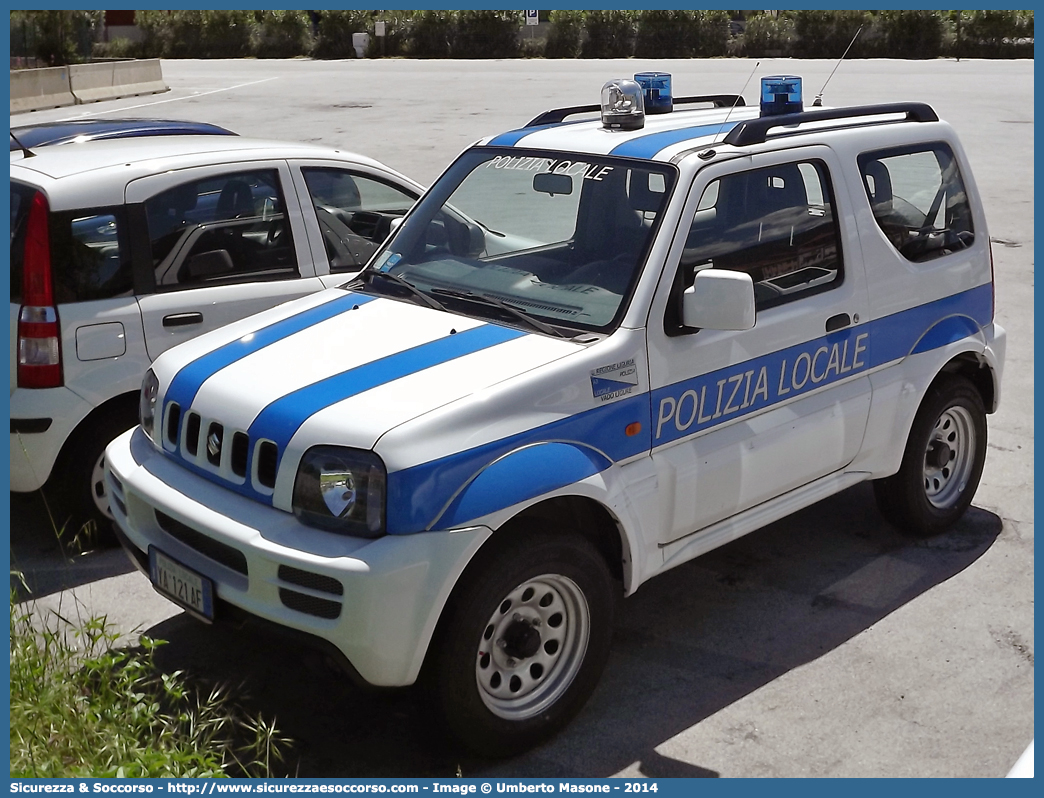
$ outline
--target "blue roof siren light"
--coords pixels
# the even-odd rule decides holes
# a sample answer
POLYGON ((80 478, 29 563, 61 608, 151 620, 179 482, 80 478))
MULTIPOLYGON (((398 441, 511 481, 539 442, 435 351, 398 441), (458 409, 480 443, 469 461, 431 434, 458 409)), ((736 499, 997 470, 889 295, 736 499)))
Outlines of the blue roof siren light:
POLYGON ((762 86, 760 110, 761 116, 771 116, 784 114, 799 113, 803 111, 802 92, 802 79, 797 76, 784 75, 786 76, 766 76, 761 79, 762 86))
POLYGON ((673 109, 673 103, 671 87, 671 74, 663 72, 642 72, 634 75, 634 80, 642 87, 645 112, 649 114, 670 113, 673 109))
POLYGON ((611 80, 604 84, 601 91, 601 115, 603 127, 610 129, 629 130, 641 129, 644 125, 645 115, 642 88, 633 80, 622 78, 611 80))

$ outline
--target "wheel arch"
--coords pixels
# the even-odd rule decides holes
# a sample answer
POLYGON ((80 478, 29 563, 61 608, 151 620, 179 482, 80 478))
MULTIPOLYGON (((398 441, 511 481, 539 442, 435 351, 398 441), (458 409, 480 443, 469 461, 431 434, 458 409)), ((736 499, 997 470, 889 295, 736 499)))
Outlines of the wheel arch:
POLYGON ((997 375, 984 356, 976 352, 968 351, 956 355, 944 365, 933 381, 933 386, 946 376, 954 375, 964 377, 976 388, 988 413, 994 412, 997 404, 997 375))
POLYGON ((132 391, 115 396, 95 407, 79 422, 63 443, 56 460, 56 465, 48 479, 62 478, 60 472, 81 443, 83 437, 86 432, 94 429, 108 419, 118 417, 130 418, 132 427, 137 417, 139 396, 139 391, 132 391))

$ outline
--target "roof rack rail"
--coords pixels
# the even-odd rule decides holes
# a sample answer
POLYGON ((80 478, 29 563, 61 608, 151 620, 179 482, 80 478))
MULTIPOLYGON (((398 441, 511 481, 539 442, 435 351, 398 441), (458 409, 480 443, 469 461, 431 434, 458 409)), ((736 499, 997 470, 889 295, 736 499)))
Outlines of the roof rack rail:
MULTIPOLYGON (((525 127, 558 123, 575 114, 601 111, 601 105, 585 105, 559 108, 546 111, 536 117, 526 124, 525 127)), ((673 105, 703 103, 711 103, 716 107, 744 106, 745 104, 742 96, 738 95, 721 94, 719 95, 708 95, 677 97, 673 98, 673 105)))
MULTIPOLYGON (((741 121, 724 137, 723 142, 735 146, 745 146, 763 143, 767 139, 769 130, 779 127, 792 126, 808 122, 849 119, 854 120, 863 117, 879 116, 893 114, 905 114, 905 121, 932 122, 940 120, 935 111, 926 103, 903 102, 841 108, 819 109, 798 113, 759 117, 755 119, 741 121)), ((862 124, 855 120, 852 124, 862 124)))

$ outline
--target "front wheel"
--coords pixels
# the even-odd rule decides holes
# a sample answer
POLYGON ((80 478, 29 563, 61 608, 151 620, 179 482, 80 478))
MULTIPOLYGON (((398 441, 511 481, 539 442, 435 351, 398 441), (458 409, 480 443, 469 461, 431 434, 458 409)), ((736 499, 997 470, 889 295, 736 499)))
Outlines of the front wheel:
POLYGON ((450 731, 464 746, 481 755, 499 757, 525 750, 556 732, 580 710, 598 682, 610 649, 615 595, 613 581, 603 559, 590 543, 575 533, 552 534, 529 529, 514 536, 506 546, 493 541, 491 550, 480 552, 450 602, 431 649, 426 670, 429 694, 450 731))
POLYGON ((913 424, 899 472, 893 476, 874 482, 875 495, 879 508, 888 521, 902 530, 920 536, 928 536, 944 531, 958 520, 970 504, 980 481, 986 455, 987 429, 985 409, 979 393, 967 379, 957 376, 948 376, 936 381, 928 391, 913 424))

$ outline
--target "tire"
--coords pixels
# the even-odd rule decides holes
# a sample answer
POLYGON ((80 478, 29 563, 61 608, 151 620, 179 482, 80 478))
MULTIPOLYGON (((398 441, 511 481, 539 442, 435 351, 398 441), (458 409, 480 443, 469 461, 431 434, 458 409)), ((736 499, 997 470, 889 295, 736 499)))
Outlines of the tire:
POLYGON ((986 413, 980 394, 966 378, 949 374, 937 380, 929 389, 915 418, 906 446, 900 470, 893 476, 874 482, 875 497, 880 511, 889 522, 904 532, 923 537, 940 533, 956 523, 970 505, 980 481, 985 459, 987 443, 986 413))
POLYGON ((537 529, 526 529, 480 553, 466 571, 448 605, 431 646, 423 680, 434 709, 458 743, 483 757, 504 757, 527 749, 558 731, 583 707, 601 676, 611 645, 616 586, 602 557, 588 541, 574 533, 551 534, 537 529))
POLYGON ((108 508, 108 492, 104 480, 104 451, 110 442, 137 423, 136 415, 114 410, 95 419, 88 418, 67 442, 45 489, 64 540, 77 541, 80 547, 113 546, 118 543, 113 528, 113 517, 108 508))

